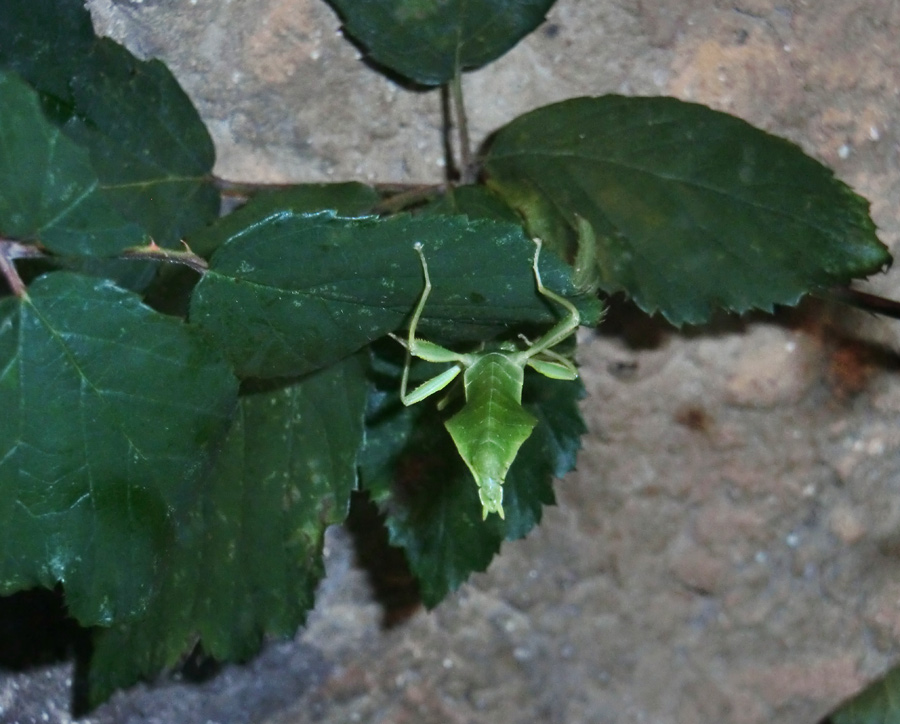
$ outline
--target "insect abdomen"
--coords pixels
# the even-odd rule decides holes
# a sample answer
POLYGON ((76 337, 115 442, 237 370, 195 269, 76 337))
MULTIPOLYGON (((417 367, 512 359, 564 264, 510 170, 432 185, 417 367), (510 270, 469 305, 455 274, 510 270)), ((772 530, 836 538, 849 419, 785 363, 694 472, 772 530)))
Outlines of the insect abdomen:
POLYGON ((466 402, 463 408, 445 424, 455 444, 478 484, 484 517, 494 511, 503 517, 502 500, 502 487, 509 469, 524 441, 530 436, 537 420, 521 406, 521 401, 524 370, 501 353, 488 353, 463 372, 466 402))

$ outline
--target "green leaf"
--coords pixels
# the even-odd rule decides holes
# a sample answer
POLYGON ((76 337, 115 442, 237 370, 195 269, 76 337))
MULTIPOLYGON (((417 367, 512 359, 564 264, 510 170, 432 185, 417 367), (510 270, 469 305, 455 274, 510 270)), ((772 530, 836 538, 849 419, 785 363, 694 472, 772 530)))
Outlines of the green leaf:
POLYGON ((900 666, 888 672, 883 678, 871 684, 864 690, 842 705, 824 721, 828 724, 900 724, 900 666))
POLYGON ((481 67, 501 56, 542 23, 554 0, 366 0, 328 0, 341 16, 346 30, 368 53, 374 61, 417 83, 428 85, 438 85, 448 82, 460 71, 481 67))
MULTIPOLYGON (((540 520, 543 506, 554 503, 551 479, 572 469, 585 428, 576 403, 584 394, 581 382, 552 380, 528 371, 523 394, 524 408, 540 421, 532 434, 524 443, 506 477, 503 504, 506 519, 491 515, 484 521, 476 484, 443 426, 444 413, 428 402, 407 408, 401 406, 397 394, 399 379, 385 376, 370 397, 366 442, 360 465, 361 484, 386 515, 391 544, 404 548, 412 570, 419 579, 424 604, 432 608, 465 581, 471 573, 485 570, 503 541, 524 537, 540 520)), ((415 365, 433 370, 434 365, 415 365)))
POLYGON ((36 93, 15 74, 0 71, 0 236, 41 243, 52 251, 65 254, 85 254, 112 255, 130 246, 139 245, 145 237, 140 227, 128 222, 110 206, 100 190, 88 155, 45 118, 36 93))
POLYGON ((88 148, 105 196, 127 218, 143 225, 158 244, 176 247, 184 236, 214 221, 218 217, 220 200, 211 180, 215 154, 212 141, 196 110, 169 70, 159 60, 139 61, 124 48, 108 39, 99 39, 83 68, 72 79, 76 113, 64 126, 66 133, 88 148))
POLYGON ((0 68, 16 69, 41 95, 54 120, 69 136, 90 150, 92 164, 104 196, 127 219, 143 227, 159 245, 175 246, 182 237, 216 219, 219 209, 219 196, 211 181, 215 150, 199 115, 168 69, 158 61, 140 61, 112 40, 93 37, 89 14, 80 1, 4 0, 0 5, 0 26, 13 40, 9 46, 0 47, 0 68))
MULTIPOLYGON (((404 324, 420 295, 424 284, 420 263, 412 243, 422 242, 435 287, 420 325, 421 336, 436 341, 478 341, 498 334, 515 325, 553 323, 555 313, 537 293, 531 268, 534 246, 516 225, 457 217, 407 217, 351 219, 325 214, 309 216, 282 212, 251 225, 225 242, 211 259, 210 269, 194 290, 190 319, 208 331, 226 352, 241 376, 265 377, 297 375, 330 364, 404 324)), ((568 267, 550 253, 540 257, 544 284, 565 294, 574 295, 568 267)), ((593 299, 579 299, 585 324, 597 319, 600 304, 593 299)))
POLYGON ((0 67, 17 72, 42 93, 55 99, 58 104, 71 105, 71 93, 69 85, 71 79, 72 61, 89 53, 95 39, 90 15, 82 2, 71 0, 3 0, 0 4, 0 28, 4 28, 4 42, 0 44, 0 67))
POLYGON ((431 609, 466 581, 470 573, 485 570, 503 542, 505 521, 494 515, 482 521, 482 508, 476 484, 443 426, 443 418, 433 405, 401 406, 395 394, 388 394, 383 397, 392 404, 388 412, 380 411, 366 428, 366 443, 360 466, 361 485, 386 516, 390 543, 404 549, 412 571, 419 580, 422 600, 431 609))
POLYGON ((372 187, 356 182, 326 184, 303 184, 275 190, 265 190, 257 193, 245 204, 204 230, 189 238, 189 245, 195 253, 207 257, 228 239, 239 234, 248 227, 278 213, 291 212, 295 214, 314 213, 327 210, 332 211, 338 216, 359 217, 368 215, 381 198, 372 187))
POLYGON ((141 304, 138 297, 107 282, 62 271, 37 278, 24 298, 0 300, 0 502, 0 593, 64 583, 69 611, 84 625, 105 624, 141 613, 153 595, 154 577, 197 495, 197 486, 231 418, 237 391, 236 380, 218 355, 183 322, 158 314, 141 304))
POLYGON ((256 653, 265 636, 292 636, 312 607, 315 587, 323 573, 322 547, 325 528, 346 518, 350 493, 356 483, 356 457, 361 446, 367 385, 361 359, 354 356, 287 387, 252 393, 241 397, 238 413, 207 486, 191 530, 167 568, 161 592, 145 618, 98 632, 90 673, 92 703, 100 703, 115 690, 172 665, 200 639, 205 652, 222 661, 243 660, 256 653))
POLYGON ((890 262, 890 255, 876 237, 867 202, 834 177, 831 171, 785 140, 770 135, 734 117, 698 105, 667 98, 604 97, 571 99, 524 115, 497 132, 484 162, 491 187, 526 217, 530 230, 593 271, 594 280, 608 293, 623 291, 648 313, 659 311, 674 324, 705 322, 717 307, 740 312, 755 308, 771 310, 774 304, 795 304, 806 292, 874 273, 890 262))
POLYGON ((34 261, 47 265, 49 268, 41 271, 47 271, 60 269, 76 272, 80 274, 98 277, 113 281, 115 285, 128 290, 140 293, 144 292, 156 279, 161 263, 153 261, 141 261, 124 258, 99 258, 92 256, 79 256, 77 257, 48 257, 34 261))

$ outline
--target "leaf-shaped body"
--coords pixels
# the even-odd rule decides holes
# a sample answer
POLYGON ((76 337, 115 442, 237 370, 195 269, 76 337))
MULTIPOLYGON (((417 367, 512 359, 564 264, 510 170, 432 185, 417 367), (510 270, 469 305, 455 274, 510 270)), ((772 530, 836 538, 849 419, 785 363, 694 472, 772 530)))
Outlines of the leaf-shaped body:
POLYGON ((524 373, 523 366, 510 359, 506 354, 495 352, 483 356, 464 371, 465 407, 445 423, 460 454, 475 478, 483 508, 483 516, 495 511, 503 518, 502 499, 502 486, 507 473, 521 446, 530 435, 537 422, 536 418, 522 407, 521 402, 524 373))

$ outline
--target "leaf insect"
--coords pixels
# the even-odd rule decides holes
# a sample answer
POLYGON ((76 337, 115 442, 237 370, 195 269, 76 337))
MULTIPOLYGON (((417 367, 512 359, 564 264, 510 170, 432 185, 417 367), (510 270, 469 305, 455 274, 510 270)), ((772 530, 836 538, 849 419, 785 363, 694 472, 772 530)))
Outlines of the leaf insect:
MULTIPOLYGON (((413 405, 444 389, 463 371, 465 406, 445 423, 457 449, 476 481, 485 520, 490 512, 504 517, 502 502, 505 477, 521 446, 530 435, 538 420, 521 405, 525 365, 550 378, 573 381, 579 375, 572 361, 552 349, 575 332, 580 322, 579 312, 571 302, 543 286, 538 264, 542 245, 540 239, 533 239, 536 247, 532 266, 538 293, 564 307, 567 314, 534 343, 520 335, 527 347, 521 348, 513 342, 505 342, 468 353, 459 353, 416 337, 416 329, 431 291, 432 286, 422 244, 416 241, 414 248, 420 257, 425 285, 412 317, 406 339, 391 335, 407 349, 400 394, 404 406, 413 405), (449 368, 409 392, 407 388, 411 357, 435 363, 452 363, 449 368)), ((447 402, 446 397, 437 407, 442 408, 447 402)))

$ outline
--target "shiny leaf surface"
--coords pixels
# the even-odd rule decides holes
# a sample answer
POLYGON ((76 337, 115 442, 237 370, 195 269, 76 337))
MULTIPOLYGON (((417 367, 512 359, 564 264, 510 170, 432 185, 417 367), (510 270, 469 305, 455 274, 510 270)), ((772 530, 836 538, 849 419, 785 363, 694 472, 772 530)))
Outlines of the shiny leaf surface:
MULTIPOLYGON (((301 374, 336 361, 405 324, 425 284, 413 243, 422 242, 427 254, 435 288, 420 326, 422 336, 438 341, 478 341, 503 332, 513 325, 553 323, 555 311, 537 294, 531 267, 534 246, 516 225, 458 217, 393 217, 386 219, 350 219, 331 216, 286 213, 276 214, 250 226, 223 242, 211 260, 210 269, 198 285, 191 304, 191 319, 209 332, 227 353, 241 376, 271 377, 301 374)), ((545 285, 573 295, 569 268, 551 254, 543 254, 541 264, 545 285)), ((600 311, 597 300, 580 298, 585 324, 596 319, 600 311)))

